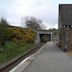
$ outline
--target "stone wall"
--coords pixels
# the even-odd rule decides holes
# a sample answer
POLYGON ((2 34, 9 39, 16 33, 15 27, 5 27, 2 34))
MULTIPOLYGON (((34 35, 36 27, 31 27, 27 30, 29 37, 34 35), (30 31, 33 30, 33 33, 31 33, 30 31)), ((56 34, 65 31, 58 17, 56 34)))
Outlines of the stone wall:
POLYGON ((60 41, 59 39, 61 48, 62 49, 66 48, 64 47, 67 46, 67 50, 72 50, 72 29, 66 29, 62 32, 61 37, 60 41))
POLYGON ((69 50, 72 50, 72 30, 70 30, 68 34, 68 38, 69 36, 68 41, 68 46, 69 50))

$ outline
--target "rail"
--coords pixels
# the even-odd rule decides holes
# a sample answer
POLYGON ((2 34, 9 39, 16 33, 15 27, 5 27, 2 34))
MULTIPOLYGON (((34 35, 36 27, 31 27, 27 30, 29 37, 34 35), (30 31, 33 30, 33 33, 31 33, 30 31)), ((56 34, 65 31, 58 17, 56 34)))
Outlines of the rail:
POLYGON ((39 49, 40 49, 43 44, 44 43, 40 43, 38 44, 37 44, 31 49, 24 53, 13 59, 8 62, 4 63, 5 64, 0 65, 0 72, 8 72, 17 65, 23 60, 27 57, 34 53, 39 49))

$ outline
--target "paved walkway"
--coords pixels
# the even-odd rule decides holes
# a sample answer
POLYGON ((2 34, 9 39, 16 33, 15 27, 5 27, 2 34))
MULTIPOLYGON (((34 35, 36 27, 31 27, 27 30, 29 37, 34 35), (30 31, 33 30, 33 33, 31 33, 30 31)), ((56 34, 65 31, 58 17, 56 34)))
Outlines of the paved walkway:
POLYGON ((51 42, 49 42, 45 44, 42 49, 40 53, 39 52, 39 56, 38 54, 37 56, 33 62, 25 68, 23 72, 72 72, 72 58, 67 55, 58 48, 56 47, 55 43, 51 42))

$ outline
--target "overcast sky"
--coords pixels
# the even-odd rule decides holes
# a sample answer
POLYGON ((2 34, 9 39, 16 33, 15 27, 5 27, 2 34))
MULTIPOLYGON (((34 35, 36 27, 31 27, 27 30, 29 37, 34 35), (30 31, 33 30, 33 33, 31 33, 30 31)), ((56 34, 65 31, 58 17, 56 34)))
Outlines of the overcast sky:
POLYGON ((11 25, 17 26, 21 26, 21 22, 23 17, 28 16, 33 16, 37 18, 41 19, 47 28, 57 28, 58 20, 58 5, 61 4, 66 3, 70 3, 71 5, 72 1, 72 0, 0 0, 0 17, 5 17, 11 25))

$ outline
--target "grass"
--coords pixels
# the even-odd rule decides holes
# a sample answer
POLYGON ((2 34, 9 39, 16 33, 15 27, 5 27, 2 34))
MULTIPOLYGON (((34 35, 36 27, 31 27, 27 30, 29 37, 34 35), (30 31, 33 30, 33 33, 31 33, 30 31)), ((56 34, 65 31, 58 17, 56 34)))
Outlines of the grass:
POLYGON ((0 64, 2 64, 6 62, 19 55, 25 52, 31 48, 32 48, 34 44, 23 43, 23 42, 18 44, 18 46, 16 43, 12 42, 7 42, 5 45, 4 51, 2 52, 0 52, 0 64))

